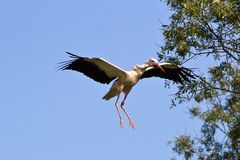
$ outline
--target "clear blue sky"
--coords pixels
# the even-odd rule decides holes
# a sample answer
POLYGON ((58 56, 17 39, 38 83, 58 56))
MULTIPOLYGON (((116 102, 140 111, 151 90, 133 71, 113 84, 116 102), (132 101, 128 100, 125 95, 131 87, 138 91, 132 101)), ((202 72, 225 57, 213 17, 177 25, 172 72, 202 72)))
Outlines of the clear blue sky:
MULTIPOLYGON (((134 87, 126 102, 126 108, 134 120, 136 129, 131 129, 124 115, 125 129, 119 128, 119 119, 114 105, 115 99, 105 101, 101 99, 111 86, 99 84, 77 72, 66 71, 62 72, 56 70, 57 63, 68 59, 64 51, 69 51, 84 56, 92 56, 101 57, 127 70, 136 64, 140 64, 152 57, 157 58, 156 51, 160 50, 154 43, 163 44, 159 20, 167 24, 170 13, 166 6, 158 0, 145 1, 133 0, 114 1, 110 0, 43 0, 39 1, 27 0, 7 0, 0 3, 0 33, 1 56, 0 71, 1 75, 0 88, 0 160, 78 160, 82 159, 89 160, 101 159, 108 160, 127 160, 131 159, 146 160, 169 159, 174 156, 167 143, 176 136, 184 133, 195 134, 200 123, 192 120, 187 113, 187 106, 196 105, 192 102, 170 110, 171 98, 175 88, 168 89, 164 88, 164 81, 156 78, 144 80, 134 87)), ((199 67, 192 64, 186 64, 190 67, 199 67)))

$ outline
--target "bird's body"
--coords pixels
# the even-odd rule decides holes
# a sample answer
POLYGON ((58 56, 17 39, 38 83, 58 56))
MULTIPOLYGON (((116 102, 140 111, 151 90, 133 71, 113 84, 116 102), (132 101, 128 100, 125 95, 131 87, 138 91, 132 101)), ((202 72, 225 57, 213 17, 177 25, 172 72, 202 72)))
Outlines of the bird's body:
POLYGON ((67 61, 61 63, 60 70, 73 70, 78 71, 84 74, 92 79, 96 81, 104 84, 108 84, 115 79, 112 86, 108 92, 102 99, 108 100, 116 96, 117 98, 115 105, 117 109, 120 120, 121 127, 123 127, 123 123, 122 119, 118 105, 118 101, 121 93, 124 92, 125 96, 121 104, 121 107, 127 116, 130 122, 130 125, 134 128, 133 122, 128 114, 125 109, 124 104, 127 97, 133 86, 137 84, 140 79, 152 77, 159 77, 171 80, 177 83, 183 84, 185 82, 190 82, 190 78, 194 78, 191 70, 181 66, 169 63, 158 63, 156 59, 151 59, 143 64, 134 66, 131 71, 126 71, 112 64, 101 58, 81 57, 68 52, 67 52, 73 60, 67 61))
POLYGON ((119 95, 122 91, 125 95, 127 94, 131 91, 132 87, 138 82, 140 78, 143 73, 144 72, 134 71, 136 70, 132 70, 130 71, 126 71, 126 75, 124 77, 120 77, 115 80, 112 86, 109 91, 103 98, 103 99, 108 100, 113 97, 119 95))

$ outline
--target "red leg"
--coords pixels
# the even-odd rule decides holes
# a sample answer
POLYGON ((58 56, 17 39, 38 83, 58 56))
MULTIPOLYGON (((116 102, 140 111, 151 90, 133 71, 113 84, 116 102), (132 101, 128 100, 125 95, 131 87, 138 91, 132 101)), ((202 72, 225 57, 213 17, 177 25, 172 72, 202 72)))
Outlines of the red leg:
POLYGON ((124 104, 128 94, 126 94, 121 104, 121 107, 125 113, 129 121, 132 128, 135 129, 135 128, 134 124, 126 110, 124 106, 124 104))
POLYGON ((118 101, 120 96, 120 94, 119 94, 115 103, 116 109, 117 109, 120 120, 120 127, 123 128, 124 128, 124 126, 120 112, 118 105, 118 101))

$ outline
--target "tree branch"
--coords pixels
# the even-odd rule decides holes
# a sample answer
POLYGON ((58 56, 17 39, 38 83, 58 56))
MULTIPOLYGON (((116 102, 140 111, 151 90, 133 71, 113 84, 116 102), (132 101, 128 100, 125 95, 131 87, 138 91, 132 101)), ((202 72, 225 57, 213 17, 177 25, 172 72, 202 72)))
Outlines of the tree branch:
POLYGON ((203 22, 205 23, 209 30, 216 38, 223 50, 223 51, 227 52, 225 53, 227 54, 234 59, 239 62, 240 60, 240 58, 235 57, 233 54, 228 51, 226 46, 224 44, 221 37, 218 37, 220 36, 216 34, 213 29, 209 26, 208 22, 206 22, 203 18, 203 22))
POLYGON ((212 85, 212 84, 208 82, 203 78, 202 77, 195 74, 193 74, 209 86, 210 88, 218 90, 224 91, 238 95, 240 95, 240 92, 235 91, 224 88, 217 87, 212 85))

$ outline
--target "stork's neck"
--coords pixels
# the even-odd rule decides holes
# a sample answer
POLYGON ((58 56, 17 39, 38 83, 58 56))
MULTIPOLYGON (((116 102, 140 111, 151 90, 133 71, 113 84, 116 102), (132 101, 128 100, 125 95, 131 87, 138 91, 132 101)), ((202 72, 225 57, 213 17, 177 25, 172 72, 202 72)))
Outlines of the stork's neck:
POLYGON ((144 63, 144 64, 134 66, 132 69, 134 71, 139 72, 143 74, 145 70, 149 67, 149 64, 144 63))

